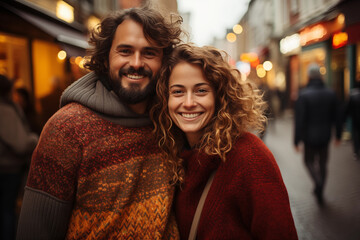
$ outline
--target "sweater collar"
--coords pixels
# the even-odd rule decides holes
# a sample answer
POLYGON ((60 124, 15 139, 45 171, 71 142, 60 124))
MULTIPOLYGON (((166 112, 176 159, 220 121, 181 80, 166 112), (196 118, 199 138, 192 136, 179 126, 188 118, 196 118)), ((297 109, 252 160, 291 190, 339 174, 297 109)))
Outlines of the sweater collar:
POLYGON ((114 92, 107 89, 100 80, 98 76, 94 72, 90 72, 70 85, 63 93, 60 100, 60 108, 71 102, 76 102, 88 108, 109 121, 128 127, 139 127, 151 125, 151 119, 146 115, 141 115, 134 112, 124 104, 120 100, 114 92))

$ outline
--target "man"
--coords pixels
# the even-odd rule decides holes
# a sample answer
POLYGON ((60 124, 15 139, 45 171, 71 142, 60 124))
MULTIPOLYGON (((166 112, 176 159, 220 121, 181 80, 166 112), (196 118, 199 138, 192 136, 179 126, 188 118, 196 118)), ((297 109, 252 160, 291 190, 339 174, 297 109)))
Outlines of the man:
POLYGON ((360 161, 360 80, 356 80, 358 81, 355 81, 355 85, 350 94, 345 110, 345 121, 347 117, 351 117, 351 129, 353 148, 354 156, 355 160, 356 160, 360 161))
POLYGON ((332 127, 336 125, 336 145, 340 143, 341 130, 339 122, 337 119, 338 104, 336 94, 325 86, 322 79, 319 66, 313 63, 309 65, 308 70, 309 83, 305 89, 301 90, 295 107, 295 136, 294 143, 297 152, 300 152, 299 142, 304 142, 304 160, 307 168, 314 183, 315 187, 314 192, 318 202, 321 206, 323 203, 323 193, 326 177, 326 166, 328 158, 328 147, 331 136, 332 127))
POLYGON ((61 108, 45 125, 38 145, 34 152, 19 222, 17 239, 178 239, 178 232, 171 209, 174 187, 170 181, 172 177, 158 148, 152 132, 152 125, 147 113, 154 91, 157 78, 162 62, 166 60, 173 47, 180 42, 180 20, 168 24, 158 12, 147 7, 130 9, 105 18, 98 29, 91 34, 90 43, 94 46, 91 57, 86 66, 93 71, 77 81, 65 90, 61 99, 61 108))

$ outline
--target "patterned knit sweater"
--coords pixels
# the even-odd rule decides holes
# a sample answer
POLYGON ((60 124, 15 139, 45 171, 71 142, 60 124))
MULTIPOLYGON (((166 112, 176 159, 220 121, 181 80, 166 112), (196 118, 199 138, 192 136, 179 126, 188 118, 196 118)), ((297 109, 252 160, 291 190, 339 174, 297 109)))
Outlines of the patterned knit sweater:
POLYGON ((198 202, 207 181, 212 172, 217 169, 214 179, 204 205, 198 227, 197 240, 208 239, 243 239, 263 239, 294 240, 298 238, 290 208, 288 196, 278 167, 272 154, 259 138, 247 132, 234 144, 232 149, 227 155, 226 162, 221 162, 217 157, 209 156, 194 150, 185 151, 183 155, 186 166, 186 175, 182 190, 177 191, 175 205, 177 218, 181 239, 187 239, 198 202))
POLYGON ((97 79, 93 73, 79 80, 66 91, 62 98, 63 107, 49 120, 42 132, 38 146, 34 152, 18 228, 17 239, 179 239, 178 230, 171 209, 173 199, 174 187, 169 184, 171 177, 153 137, 150 122, 144 117, 131 113, 123 106, 114 113, 110 112, 117 104, 111 108, 106 109, 113 101, 105 98, 116 96, 109 93, 97 79), (113 116, 122 111, 124 121, 120 124, 115 123, 121 117, 113 116), (94 105, 102 108, 100 114, 94 105), (133 126, 123 126, 127 123, 133 126), (97 101, 93 100, 95 94, 97 101), (86 97, 89 92, 94 91, 86 97))

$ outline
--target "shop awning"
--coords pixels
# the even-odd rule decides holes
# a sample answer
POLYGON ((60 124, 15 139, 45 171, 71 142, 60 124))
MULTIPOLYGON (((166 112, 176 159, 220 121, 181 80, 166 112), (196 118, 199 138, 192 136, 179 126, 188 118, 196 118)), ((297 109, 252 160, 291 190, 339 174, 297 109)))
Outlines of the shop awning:
POLYGON ((41 30, 45 32, 54 38, 59 43, 64 46, 69 45, 67 48, 72 49, 79 48, 83 50, 87 49, 89 47, 86 36, 78 31, 75 30, 60 23, 55 22, 31 13, 23 11, 24 10, 17 9, 11 6, 5 6, 10 11, 41 30))

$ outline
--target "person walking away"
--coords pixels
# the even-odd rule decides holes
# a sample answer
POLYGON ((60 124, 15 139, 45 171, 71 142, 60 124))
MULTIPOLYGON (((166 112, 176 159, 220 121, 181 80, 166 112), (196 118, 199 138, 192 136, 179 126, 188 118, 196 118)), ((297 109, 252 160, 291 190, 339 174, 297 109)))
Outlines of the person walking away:
POLYGON ((13 102, 11 97, 12 92, 13 82, 4 75, 0 75, 0 159, 0 213, 0 239, 5 240, 11 240, 15 239, 17 219, 16 208, 16 203, 19 193, 25 166, 29 164, 27 156, 34 150, 38 140, 38 135, 30 131, 24 114, 19 106, 13 102))
POLYGON ((169 54, 180 41, 181 27, 181 18, 173 16, 169 22, 156 10, 148 6, 115 12, 103 19, 99 26, 91 33, 89 42, 93 47, 86 66, 91 72, 73 83, 63 93, 60 103, 61 107, 49 120, 44 127, 37 147, 34 152, 24 196, 16 239, 180 239, 174 215, 171 209, 175 186, 170 183, 173 174, 165 162, 152 134, 153 126, 148 114, 162 62, 166 62, 169 54))
POLYGON ((359 161, 360 161, 360 79, 355 82, 355 86, 352 90, 349 97, 345 110, 345 114, 344 121, 348 117, 352 118, 351 119, 351 134, 353 146, 354 158, 359 161))
POLYGON ((157 103, 150 113, 156 125, 156 134, 160 139, 160 144, 177 173, 175 180, 180 184, 174 203, 181 239, 281 239, 294 240, 298 239, 290 207, 288 195, 279 169, 272 154, 260 138, 250 132, 250 130, 262 130, 266 119, 263 112, 265 104, 258 89, 248 81, 242 81, 240 72, 229 65, 224 53, 212 47, 198 47, 194 45, 185 44, 177 47, 169 60, 157 86, 157 103), (204 202, 200 200, 209 179, 213 179, 204 202), (201 202, 205 203, 201 212, 197 213, 201 202), (196 219, 199 219, 197 228, 191 226, 196 226, 196 219))
POLYGON ((300 143, 304 143, 304 161, 307 169, 314 184, 314 191, 317 201, 321 206, 324 202, 323 195, 327 174, 328 149, 331 138, 332 129, 336 127, 336 138, 335 145, 340 145, 341 129, 338 118, 338 111, 339 107, 337 98, 335 92, 325 86, 318 64, 313 63, 309 65, 307 73, 309 80, 307 86, 299 92, 298 98, 295 104, 295 124, 294 145, 297 152, 301 152, 300 143))

